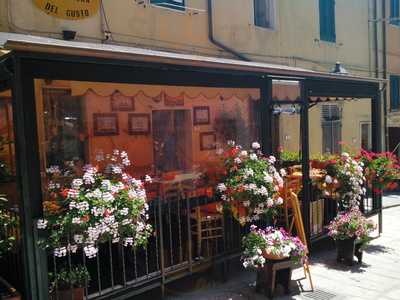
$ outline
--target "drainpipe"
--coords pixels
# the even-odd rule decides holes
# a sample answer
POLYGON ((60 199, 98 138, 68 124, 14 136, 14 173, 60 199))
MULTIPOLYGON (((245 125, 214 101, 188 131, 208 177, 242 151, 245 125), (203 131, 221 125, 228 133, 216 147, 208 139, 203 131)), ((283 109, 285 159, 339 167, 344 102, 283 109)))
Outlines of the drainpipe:
MULTIPOLYGON (((387 22, 383 20, 382 27, 382 51, 383 59, 382 57, 383 63, 382 61, 383 67, 382 65, 383 71, 383 78, 387 80, 387 45, 386 32, 387 22)), ((389 136, 388 131, 387 116, 388 112, 387 105, 387 89, 385 88, 383 92, 383 96, 384 100, 383 102, 384 124, 384 131, 385 147, 386 151, 388 150, 389 146, 389 136)), ((382 19, 386 21, 386 1, 384 0, 382 2, 382 19)))
POLYGON ((373 40, 374 44, 374 59, 375 77, 378 78, 379 76, 379 65, 378 46, 378 33, 377 14, 377 0, 374 0, 373 3, 373 17, 374 23, 373 32, 374 36, 373 40))
POLYGON ((213 44, 217 46, 218 48, 222 49, 236 57, 244 61, 251 61, 248 58, 235 50, 230 48, 214 38, 213 27, 213 2, 212 0, 208 0, 208 11, 207 9, 208 15, 208 33, 209 41, 213 44))

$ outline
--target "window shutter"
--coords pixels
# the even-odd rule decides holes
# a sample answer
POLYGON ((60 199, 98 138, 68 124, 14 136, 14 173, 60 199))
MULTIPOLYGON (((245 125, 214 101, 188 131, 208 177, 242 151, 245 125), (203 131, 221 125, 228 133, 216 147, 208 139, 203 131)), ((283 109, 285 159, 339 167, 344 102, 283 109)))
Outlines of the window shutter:
MULTIPOLYGON (((393 18, 399 18, 400 14, 400 0, 391 0, 390 7, 391 12, 390 17, 393 18)), ((400 25, 400 20, 392 20, 391 19, 390 24, 396 25, 400 25)))
POLYGON ((320 26, 320 39, 322 40, 326 40, 327 36, 326 20, 327 18, 326 11, 326 2, 323 0, 319 0, 319 8, 320 26))
POLYGON ((336 40, 335 21, 335 1, 333 0, 319 0, 319 5, 320 27, 320 39, 326 41, 335 42, 336 40))
POLYGON ((391 102, 390 100, 391 106, 391 110, 397 110, 399 109, 399 105, 400 99, 399 100, 400 94, 400 77, 392 75, 391 77, 390 75, 391 93, 391 102))

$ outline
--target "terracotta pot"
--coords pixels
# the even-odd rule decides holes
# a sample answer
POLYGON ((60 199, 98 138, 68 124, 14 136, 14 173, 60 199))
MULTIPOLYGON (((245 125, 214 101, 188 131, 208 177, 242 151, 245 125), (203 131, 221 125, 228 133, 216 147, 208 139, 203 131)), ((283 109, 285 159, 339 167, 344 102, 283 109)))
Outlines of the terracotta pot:
POLYGON ((270 260, 282 260, 288 258, 284 256, 281 256, 275 255, 271 253, 269 254, 264 251, 262 254, 265 259, 270 260))
MULTIPOLYGON (((59 290, 58 293, 58 300, 72 300, 70 299, 79 300, 83 300, 84 298, 84 288, 72 288, 74 289, 63 290, 59 290)), ((56 293, 54 292, 51 298, 52 299, 57 299, 56 293)))

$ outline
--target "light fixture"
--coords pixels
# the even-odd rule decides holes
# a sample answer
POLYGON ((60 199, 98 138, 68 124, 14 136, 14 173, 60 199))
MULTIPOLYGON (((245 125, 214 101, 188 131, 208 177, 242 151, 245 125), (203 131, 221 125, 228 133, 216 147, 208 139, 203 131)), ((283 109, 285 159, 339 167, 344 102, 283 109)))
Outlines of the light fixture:
POLYGON ((77 31, 67 30, 63 30, 62 33, 63 39, 68 41, 70 40, 74 40, 76 36, 77 31))
POLYGON ((347 75, 348 73, 348 71, 343 67, 339 61, 337 62, 336 63, 334 68, 331 72, 331 73, 338 74, 347 75))

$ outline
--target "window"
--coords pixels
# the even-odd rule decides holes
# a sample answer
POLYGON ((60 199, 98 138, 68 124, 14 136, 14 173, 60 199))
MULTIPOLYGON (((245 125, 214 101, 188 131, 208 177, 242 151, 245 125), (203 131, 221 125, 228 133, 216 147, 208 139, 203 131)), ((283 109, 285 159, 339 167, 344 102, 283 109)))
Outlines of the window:
POLYGON ((254 0, 254 22, 256 26, 267 28, 271 28, 271 29, 275 27, 275 1, 273 0, 254 0))
POLYGON ((341 113, 339 107, 336 105, 322 105, 321 109, 322 129, 322 152, 324 153, 339 154, 341 150, 340 148, 341 134, 341 113))
POLYGON ((391 19, 390 24, 400 26, 400 0, 391 0, 390 9, 390 17, 391 19))
POLYGON ((393 110, 399 110, 400 102, 400 76, 391 75, 390 78, 390 109, 393 110))
POLYGON ((324 41, 332 42, 336 42, 335 19, 335 0, 319 0, 319 8, 320 30, 320 39, 324 41))
POLYGON ((371 150, 371 144, 370 123, 361 123, 361 148, 365 150, 371 150))
POLYGON ((185 0, 151 0, 150 2, 155 5, 162 6, 167 8, 181 10, 185 10, 185 0))

